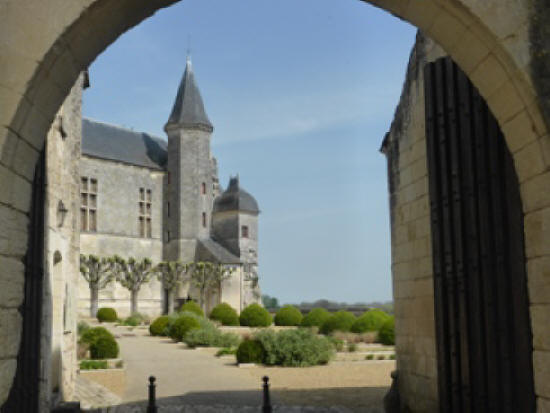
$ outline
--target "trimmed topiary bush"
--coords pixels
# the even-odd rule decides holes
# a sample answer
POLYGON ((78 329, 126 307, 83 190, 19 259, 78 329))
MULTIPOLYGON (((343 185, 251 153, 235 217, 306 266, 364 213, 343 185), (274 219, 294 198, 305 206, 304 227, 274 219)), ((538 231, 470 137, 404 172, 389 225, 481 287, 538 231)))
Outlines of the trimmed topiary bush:
POLYGON ((204 316, 204 313, 200 306, 194 301, 191 300, 184 303, 180 309, 180 312, 185 312, 185 311, 194 313, 200 316, 204 316))
POLYGON ((291 305, 286 305, 277 311, 274 319, 275 325, 280 326, 296 326, 300 325, 303 317, 300 311, 295 307, 291 305))
POLYGON ((101 308, 97 311, 96 316, 99 322, 114 322, 118 320, 118 317, 115 309, 114 308, 104 307, 106 308, 101 308))
POLYGON ((381 310, 377 309, 373 309, 366 312, 359 317, 354 323, 351 328, 351 331, 355 333, 363 333, 369 331, 378 331, 380 328, 390 317, 389 315, 381 310))
POLYGON ((263 347, 261 342, 257 340, 244 340, 239 346, 237 350, 236 355, 238 363, 263 363, 265 355, 265 351, 263 347))
POLYGON ((266 327, 272 325, 272 318, 268 311, 264 308, 258 304, 255 303, 248 306, 241 312, 240 317, 240 326, 261 327, 266 327))
POLYGON ((301 322, 301 327, 318 327, 320 328, 323 324, 331 315, 326 309, 322 308, 315 308, 310 311, 303 318, 301 322))
POLYGON ((182 341, 186 333, 191 330, 200 328, 200 324, 198 320, 191 316, 187 315, 183 315, 176 319, 170 327, 169 332, 170 337, 175 341, 178 342, 182 341))
POLYGON ((213 320, 219 321, 222 325, 227 326, 239 326, 239 317, 235 309, 232 308, 229 304, 225 303, 221 303, 214 307, 214 308, 210 314, 209 318, 213 320))
POLYGON ((329 317, 323 324, 320 329, 321 333, 326 335, 331 333, 335 331, 341 331, 346 332, 350 331, 351 327, 357 318, 350 312, 342 310, 340 310, 329 317))
POLYGON ((111 337, 103 335, 96 339, 90 346, 90 354, 92 359, 108 359, 117 358, 119 353, 119 348, 118 344, 112 335, 111 337))
POLYGON ((114 337, 106 328, 102 327, 94 327, 96 328, 91 328, 87 330, 81 335, 80 342, 84 343, 90 346, 100 337, 105 336, 110 337, 114 339, 114 337))
POLYGON ((302 367, 322 364, 326 364, 334 354, 334 350, 333 345, 328 338, 318 336, 308 329, 295 329, 281 331, 277 333, 272 330, 266 330, 258 332, 254 337, 256 340, 260 341, 265 351, 264 363, 267 365, 278 365, 292 367, 302 367))
POLYGON ((151 335, 154 336, 166 336, 166 328, 168 325, 170 321, 170 317, 165 315, 157 318, 150 324, 149 329, 151 335))
POLYGON ((391 317, 383 323, 378 333, 378 341, 385 345, 395 345, 395 321, 394 317, 391 317))

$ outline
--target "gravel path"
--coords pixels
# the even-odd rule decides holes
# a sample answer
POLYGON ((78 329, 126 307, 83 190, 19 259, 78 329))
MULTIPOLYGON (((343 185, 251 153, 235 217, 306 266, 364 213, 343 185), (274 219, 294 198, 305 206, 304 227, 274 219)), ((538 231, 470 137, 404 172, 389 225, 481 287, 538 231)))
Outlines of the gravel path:
POLYGON ((323 406, 328 409, 342 407, 342 411, 363 412, 382 412, 382 399, 391 384, 390 373, 395 367, 394 361, 377 361, 333 362, 326 366, 299 368, 262 367, 238 368, 233 357, 215 358, 213 349, 187 350, 183 344, 177 344, 166 338, 150 337, 145 330, 135 330, 131 332, 125 327, 112 327, 113 332, 119 336, 118 340, 127 371, 127 389, 122 403, 142 401, 147 399, 147 380, 150 375, 157 377, 157 398, 160 404, 167 407, 190 405, 256 406, 261 404, 261 378, 265 375, 270 377, 272 401, 273 405, 296 406, 323 406))

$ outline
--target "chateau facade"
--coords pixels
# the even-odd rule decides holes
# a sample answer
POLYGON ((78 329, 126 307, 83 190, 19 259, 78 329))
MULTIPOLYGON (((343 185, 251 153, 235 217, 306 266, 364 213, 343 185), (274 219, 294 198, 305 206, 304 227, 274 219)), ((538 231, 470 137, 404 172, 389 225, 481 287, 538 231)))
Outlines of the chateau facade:
MULTIPOLYGON (((205 111, 201 95, 196 83, 189 59, 172 110, 165 128, 169 141, 143 133, 87 119, 82 120, 82 150, 80 162, 80 253, 102 256, 118 255, 125 258, 149 258, 156 264, 162 261, 208 261, 227 265, 234 269, 229 279, 223 282, 218 291, 209 291, 205 304, 207 312, 220 302, 226 302, 239 311, 250 303, 259 301, 260 295, 257 283, 258 220, 259 210, 256 200, 240 186, 238 177, 231 178, 226 190, 222 191, 219 185, 216 159, 211 155, 210 144, 213 127, 205 111)), ((167 310, 167 298, 160 282, 154 277, 140 289, 138 307, 141 313, 155 315, 167 310)), ((128 315, 130 311, 130 292, 117 283, 113 282, 99 294, 99 307, 115 307, 120 316, 128 315)), ((89 315, 90 293, 87 282, 82 276, 79 283, 79 314, 89 315)), ((188 282, 182 286, 175 296, 181 298, 199 298, 197 293, 188 282)))

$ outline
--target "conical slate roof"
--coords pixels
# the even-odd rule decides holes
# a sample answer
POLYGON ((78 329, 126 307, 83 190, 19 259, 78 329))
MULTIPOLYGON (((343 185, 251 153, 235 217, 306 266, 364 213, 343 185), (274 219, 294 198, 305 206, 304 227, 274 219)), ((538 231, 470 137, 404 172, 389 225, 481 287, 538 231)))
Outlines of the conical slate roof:
POLYGON ((203 101, 199 90, 196 83, 190 59, 188 57, 185 71, 180 84, 171 114, 165 127, 165 129, 172 125, 194 128, 204 129, 211 132, 213 127, 205 111, 203 101))
POLYGON ((239 187, 239 177, 234 177, 230 179, 228 188, 219 196, 215 199, 214 203, 213 212, 234 211, 244 211, 254 213, 260 213, 258 204, 253 196, 243 189, 239 187))

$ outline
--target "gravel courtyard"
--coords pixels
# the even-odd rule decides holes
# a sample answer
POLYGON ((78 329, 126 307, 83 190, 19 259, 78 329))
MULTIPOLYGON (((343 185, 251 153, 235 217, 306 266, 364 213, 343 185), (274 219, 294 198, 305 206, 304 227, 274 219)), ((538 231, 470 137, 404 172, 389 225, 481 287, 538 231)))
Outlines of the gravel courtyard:
POLYGON ((297 406, 341 406, 353 412, 382 412, 382 399, 391 384, 390 373, 395 367, 395 361, 335 361, 326 366, 299 368, 262 367, 238 368, 233 357, 216 358, 214 349, 187 349, 184 344, 177 344, 166 338, 150 337, 146 329, 135 329, 131 331, 126 327, 109 327, 117 336, 127 372, 127 386, 123 401, 124 405, 147 400, 147 380, 150 375, 157 377, 157 399, 161 405, 201 405, 252 406, 261 404, 261 378, 266 375, 270 377, 272 403, 276 405, 297 406))

